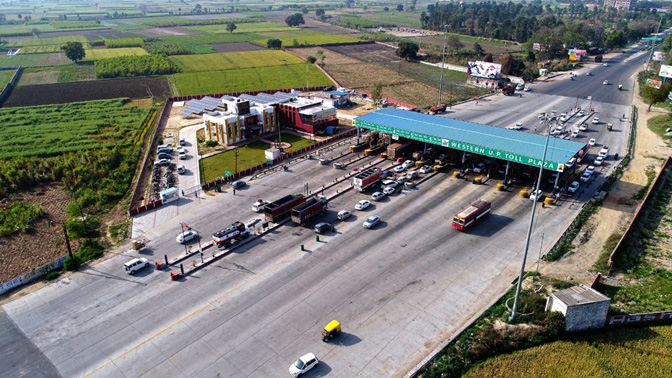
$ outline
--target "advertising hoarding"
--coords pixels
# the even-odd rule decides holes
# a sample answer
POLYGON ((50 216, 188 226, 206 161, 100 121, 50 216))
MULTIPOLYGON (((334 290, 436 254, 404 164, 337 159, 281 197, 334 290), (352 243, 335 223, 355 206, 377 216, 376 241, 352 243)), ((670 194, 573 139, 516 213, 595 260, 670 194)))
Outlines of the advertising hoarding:
POLYGON ((467 73, 470 76, 481 77, 485 78, 498 79, 500 76, 501 68, 501 64, 488 62, 478 61, 468 62, 467 73))
POLYGON ((672 78, 672 66, 666 65, 661 65, 659 76, 668 78, 672 78))

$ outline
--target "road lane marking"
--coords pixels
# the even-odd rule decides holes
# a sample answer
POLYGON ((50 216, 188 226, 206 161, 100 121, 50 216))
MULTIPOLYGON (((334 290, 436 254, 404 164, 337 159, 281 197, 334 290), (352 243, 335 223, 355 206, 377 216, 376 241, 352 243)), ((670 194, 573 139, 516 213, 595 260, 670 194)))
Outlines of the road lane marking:
MULTIPOLYGON (((85 378, 90 377, 101 371, 128 354, 138 349, 150 341, 162 335, 188 319, 200 313, 209 307, 213 305, 257 279, 290 260, 303 252, 299 248, 299 250, 258 274, 245 281, 232 289, 206 304, 181 318, 155 334, 110 360, 90 373, 85 375, 85 378)), ((320 242, 313 241, 304 247, 309 247, 320 242)))

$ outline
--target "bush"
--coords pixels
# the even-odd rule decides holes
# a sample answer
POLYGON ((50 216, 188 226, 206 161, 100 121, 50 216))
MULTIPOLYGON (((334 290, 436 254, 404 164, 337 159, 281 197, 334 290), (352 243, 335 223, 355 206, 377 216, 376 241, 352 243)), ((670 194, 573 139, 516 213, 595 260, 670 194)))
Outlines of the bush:
POLYGON ((548 312, 545 319, 543 323, 543 331, 548 340, 556 340, 564 336, 566 331, 565 332, 566 324, 565 317, 562 313, 557 311, 548 312))
POLYGON ((77 254, 72 255, 72 259, 69 255, 64 261, 64 263, 63 268, 68 271, 77 271, 81 265, 81 259, 79 255, 77 254))
POLYGON ((59 277, 60 273, 60 271, 54 271, 56 270, 48 272, 45 278, 45 280, 49 281, 54 280, 59 277))
POLYGON ((205 145, 208 147, 214 147, 218 145, 218 142, 215 140, 210 140, 206 141, 205 145))
POLYGON ((80 248, 77 255, 79 255, 82 261, 86 261, 98 258, 102 255, 104 251, 103 247, 99 245, 97 241, 93 241, 89 242, 88 239, 80 248))

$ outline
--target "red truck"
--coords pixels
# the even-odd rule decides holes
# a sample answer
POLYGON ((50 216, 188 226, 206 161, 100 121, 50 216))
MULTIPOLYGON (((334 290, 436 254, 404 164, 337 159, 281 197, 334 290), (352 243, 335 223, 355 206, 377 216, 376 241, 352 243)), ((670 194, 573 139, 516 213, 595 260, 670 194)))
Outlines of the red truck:
POLYGON ((213 242, 219 247, 226 245, 236 240, 243 239, 249 235, 249 231, 245 225, 241 222, 237 221, 232 224, 231 227, 215 232, 212 236, 213 242))
POLYGON ((369 168, 354 176, 352 183, 353 188, 358 191, 362 192, 366 190, 370 186, 380 181, 380 173, 379 169, 375 168, 369 168))
POLYGON ((284 197, 266 205, 264 209, 265 217, 267 221, 275 223, 282 219, 290 214, 291 209, 304 202, 305 202, 305 197, 299 193, 295 193, 284 197))
POLYGON ((453 227, 461 231, 463 231, 468 228, 479 220, 483 217, 490 213, 491 209, 491 202, 483 200, 478 200, 462 211, 454 216, 452 223, 453 227))
POLYGON ((446 105, 444 104, 437 104, 439 105, 435 105, 430 108, 430 112, 435 113, 440 113, 445 111, 446 109, 446 105))
POLYGON ((327 199, 323 196, 317 197, 319 198, 313 197, 309 198, 306 202, 294 207, 291 211, 292 222, 293 221, 301 225, 304 225, 306 221, 316 215, 323 214, 327 210, 328 206, 327 199))

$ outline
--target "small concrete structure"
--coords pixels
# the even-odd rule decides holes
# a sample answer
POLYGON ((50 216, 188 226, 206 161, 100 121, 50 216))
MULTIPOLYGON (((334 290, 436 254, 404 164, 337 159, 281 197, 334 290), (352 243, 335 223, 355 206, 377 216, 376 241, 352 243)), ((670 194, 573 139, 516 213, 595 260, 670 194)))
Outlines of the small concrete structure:
POLYGON ((581 284, 558 292, 551 293, 547 301, 546 307, 546 311, 558 311, 565 315, 566 321, 566 331, 571 332, 604 327, 604 325, 610 304, 610 298, 586 285, 581 284))

